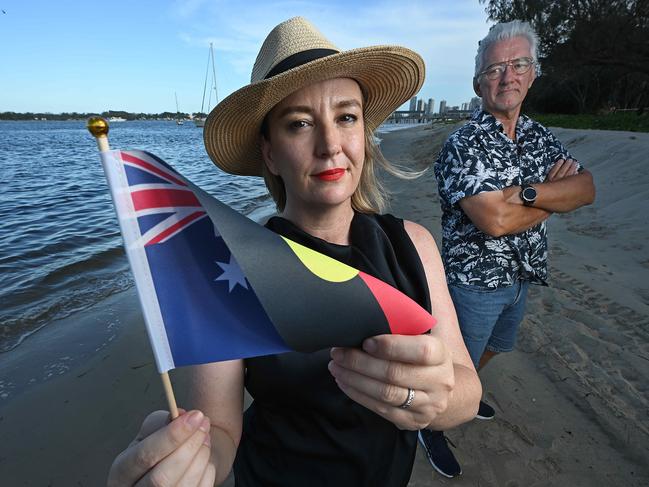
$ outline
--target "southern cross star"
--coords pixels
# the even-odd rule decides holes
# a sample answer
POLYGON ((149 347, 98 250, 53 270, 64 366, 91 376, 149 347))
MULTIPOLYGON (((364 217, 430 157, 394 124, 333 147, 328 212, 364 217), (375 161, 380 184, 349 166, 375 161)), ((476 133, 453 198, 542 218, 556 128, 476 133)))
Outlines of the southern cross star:
POLYGON ((237 284, 246 289, 249 289, 244 275, 241 269, 232 255, 230 255, 230 263, 218 262, 217 260, 215 263, 220 266, 223 271, 221 275, 215 278, 214 281, 227 281, 229 286, 229 292, 231 292, 237 284))

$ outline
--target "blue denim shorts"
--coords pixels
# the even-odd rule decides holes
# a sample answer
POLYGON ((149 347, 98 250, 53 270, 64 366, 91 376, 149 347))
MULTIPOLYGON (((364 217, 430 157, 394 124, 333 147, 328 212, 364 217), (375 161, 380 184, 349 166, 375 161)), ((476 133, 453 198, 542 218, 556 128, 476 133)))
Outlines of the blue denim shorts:
POLYGON ((524 315, 526 298, 529 285, 529 281, 517 281, 512 286, 497 288, 491 288, 461 284, 449 284, 448 288, 455 307, 464 341, 473 362, 477 368, 481 357, 485 350, 496 352, 507 352, 513 350, 516 340, 517 332, 524 315))

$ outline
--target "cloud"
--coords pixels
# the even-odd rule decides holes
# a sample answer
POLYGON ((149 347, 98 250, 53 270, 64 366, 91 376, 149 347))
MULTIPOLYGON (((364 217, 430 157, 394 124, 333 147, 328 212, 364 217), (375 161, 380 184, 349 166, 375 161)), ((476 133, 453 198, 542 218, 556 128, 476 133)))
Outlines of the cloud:
POLYGON ((173 2, 171 9, 172 12, 182 18, 187 18, 191 17, 204 7, 208 2, 208 0, 177 0, 173 2))
MULTIPOLYGON (((457 104, 471 97, 472 67, 478 40, 486 35, 488 28, 484 8, 474 0, 439 1, 421 0, 396 2, 385 0, 370 2, 335 0, 326 3, 302 0, 269 1, 248 1, 244 5, 224 0, 185 0, 176 2, 175 7, 178 12, 188 17, 187 30, 179 37, 190 45, 207 45, 212 42, 218 57, 227 62, 232 75, 240 80, 233 85, 241 86, 246 83, 259 48, 268 32, 281 21, 296 15, 306 16, 333 42, 342 49, 378 44, 396 44, 408 47, 421 54, 432 77, 427 80, 425 88, 436 99, 447 97, 457 104), (458 94, 441 93, 454 85, 458 94)), ((430 96, 422 91, 422 96, 430 96)))

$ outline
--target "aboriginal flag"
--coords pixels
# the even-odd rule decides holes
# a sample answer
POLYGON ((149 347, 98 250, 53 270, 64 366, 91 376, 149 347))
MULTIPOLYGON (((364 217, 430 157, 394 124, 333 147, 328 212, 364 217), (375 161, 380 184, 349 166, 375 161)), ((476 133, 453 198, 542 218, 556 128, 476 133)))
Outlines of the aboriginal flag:
POLYGON ((101 153, 103 166, 108 180, 159 371, 164 372, 179 366, 242 358, 293 351, 310 352, 333 346, 358 346, 367 337, 386 333, 419 334, 428 330, 436 323, 433 317, 410 298, 382 281, 276 234, 245 217, 192 184, 161 159, 147 152, 114 150, 101 153))

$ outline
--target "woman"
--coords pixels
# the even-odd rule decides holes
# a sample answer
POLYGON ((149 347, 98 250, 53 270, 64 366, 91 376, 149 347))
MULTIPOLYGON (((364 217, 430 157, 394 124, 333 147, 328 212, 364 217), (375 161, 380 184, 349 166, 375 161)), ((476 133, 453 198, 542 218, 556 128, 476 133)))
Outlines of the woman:
POLYGON ((420 225, 377 213, 384 199, 373 172, 375 164, 386 164, 372 141, 372 130, 421 88, 424 68, 420 56, 404 48, 384 46, 340 52, 305 19, 295 17, 277 26, 266 39, 254 65, 251 84, 232 94, 214 109, 206 122, 204 134, 207 152, 218 167, 238 175, 263 175, 281 213, 266 224, 272 230, 369 273, 397 287, 435 315, 438 322, 430 334, 417 336, 380 335, 365 340, 361 349, 333 348, 310 354, 292 353, 204 365, 193 369, 193 403, 197 409, 166 425, 166 412, 153 413, 145 421, 137 439, 114 461, 109 478, 109 485, 212 485, 223 481, 233 466, 237 485, 378 485, 403 486, 408 483, 416 449, 416 430, 426 427, 444 429, 473 418, 481 393, 479 381, 461 338, 436 245, 431 235, 420 225), (242 414, 244 385, 255 400, 246 413, 242 414))

